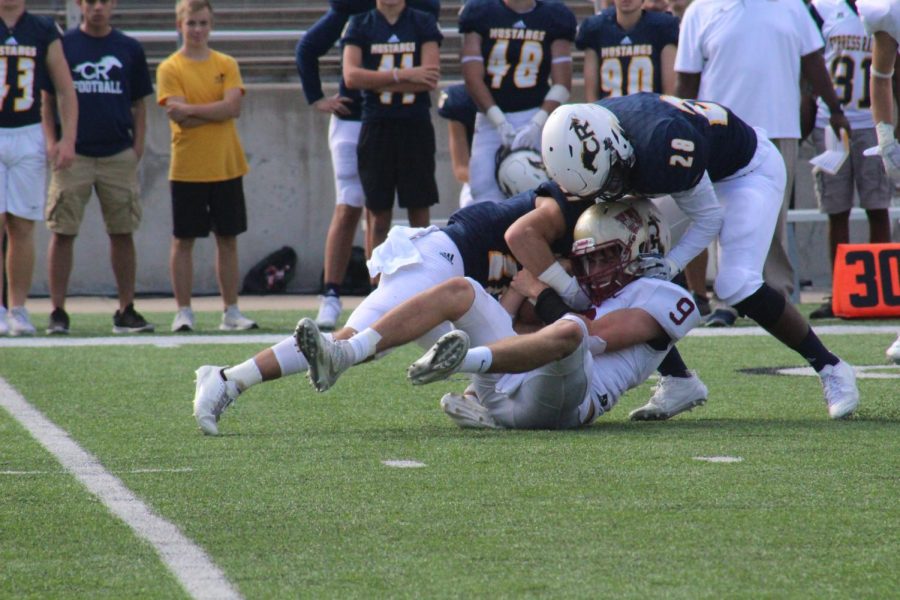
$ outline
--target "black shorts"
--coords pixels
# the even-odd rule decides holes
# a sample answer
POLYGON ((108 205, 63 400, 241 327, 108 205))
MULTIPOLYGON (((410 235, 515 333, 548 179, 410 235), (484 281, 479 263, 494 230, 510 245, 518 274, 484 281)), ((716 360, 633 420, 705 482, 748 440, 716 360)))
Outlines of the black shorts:
POLYGON ((360 133, 357 151, 359 176, 366 198, 366 207, 371 210, 380 211, 392 209, 395 194, 401 208, 422 208, 437 204, 439 199, 435 176, 435 135, 431 121, 410 119, 363 122, 360 133))
POLYGON ((247 231, 247 217, 241 176, 234 179, 217 182, 192 182, 170 181, 173 215, 173 235, 177 238, 205 238, 212 231, 219 235, 234 236, 247 231))

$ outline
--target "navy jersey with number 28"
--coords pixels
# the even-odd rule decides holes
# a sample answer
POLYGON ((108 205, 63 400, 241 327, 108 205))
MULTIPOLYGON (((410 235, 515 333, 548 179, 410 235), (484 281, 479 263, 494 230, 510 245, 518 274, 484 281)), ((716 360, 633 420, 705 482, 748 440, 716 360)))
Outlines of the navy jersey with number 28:
POLYGON ((713 182, 729 177, 748 164, 756 151, 757 141, 756 132, 727 108, 711 102, 690 100, 650 93, 641 93, 601 100, 597 103, 609 110, 617 117, 626 136, 634 149, 635 163, 630 171, 627 187, 629 192, 648 195, 667 194, 685 191, 697 185, 706 171, 713 182))
POLYGON ((525 13, 518 13, 512 10, 501 0, 468 0, 459 17, 459 30, 461 34, 478 33, 482 40, 482 53, 485 63, 485 82, 499 108, 506 112, 522 111, 540 106, 549 88, 548 80, 552 63, 551 44, 558 39, 574 41, 577 23, 574 14, 561 2, 536 1, 533 9, 525 13))

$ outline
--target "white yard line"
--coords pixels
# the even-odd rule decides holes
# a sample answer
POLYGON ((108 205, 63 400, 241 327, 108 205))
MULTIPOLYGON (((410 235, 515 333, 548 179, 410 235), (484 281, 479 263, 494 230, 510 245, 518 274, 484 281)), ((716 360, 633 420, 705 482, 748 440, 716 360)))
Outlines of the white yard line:
MULTIPOLYGON (((247 344, 274 345, 289 336, 289 332, 282 334, 195 335, 145 335, 141 334, 103 337, 68 337, 64 336, 16 337, 0 337, 0 348, 86 347, 91 346, 126 346, 149 345, 160 347, 177 347, 189 345, 247 344)), ((896 335, 900 330, 900 325, 830 325, 818 326, 814 324, 813 328, 818 335, 854 335, 887 334, 896 335)), ((689 332, 688 336, 705 337, 734 337, 771 335, 759 327, 710 328, 698 327, 689 332)))
POLYGON ((117 478, 105 469, 98 459, 81 447, 63 430, 48 419, 2 378, 0 378, 0 403, 27 431, 116 516, 127 524, 138 536, 151 544, 166 565, 191 597, 199 599, 242 598, 238 591, 201 548, 181 533, 177 526, 157 515, 117 478))

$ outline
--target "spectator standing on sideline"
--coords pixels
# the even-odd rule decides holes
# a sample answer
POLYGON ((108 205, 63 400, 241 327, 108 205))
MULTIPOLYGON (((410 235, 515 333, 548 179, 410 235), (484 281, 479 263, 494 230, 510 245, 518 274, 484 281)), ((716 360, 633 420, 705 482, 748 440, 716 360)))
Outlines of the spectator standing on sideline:
MULTIPOLYGON (((687 9, 682 20, 675 69, 677 73, 677 96, 688 99, 698 98, 724 104, 750 125, 764 129, 783 157, 788 172, 784 198, 764 271, 764 280, 780 293, 789 298, 794 292, 793 269, 788 257, 786 219, 796 166, 800 133, 799 115, 801 74, 830 109, 830 125, 835 129, 850 129, 826 69, 822 52, 823 42, 815 23, 802 2, 755 0, 735 3, 730 0, 696 0, 687 9)), ((723 306, 712 313, 707 321, 708 326, 728 326, 734 323, 737 313, 730 307, 723 306)), ((691 267, 705 273, 706 252, 691 267)))
MULTIPOLYGON (((76 154, 72 167, 52 172, 46 211, 47 226, 52 233, 48 249, 48 267, 50 294, 53 307, 47 330, 48 335, 69 333, 70 318, 65 309, 66 294, 73 261, 74 245, 92 190, 96 189, 110 241, 110 258, 118 290, 119 307, 113 318, 113 333, 149 332, 155 329, 134 308, 136 263, 133 233, 139 226, 141 215, 137 166, 143 153, 146 127, 145 97, 154 92, 143 48, 137 41, 112 28, 109 21, 117 4, 116 0, 76 0, 82 15, 82 24, 66 33, 62 40, 64 53, 72 73, 80 110, 75 147, 76 154)), ((56 144, 55 116, 52 108, 53 96, 46 92, 42 103, 44 130, 49 148, 56 144)))
POLYGON ((74 148, 78 115, 77 100, 63 51, 58 27, 51 19, 30 14, 25 10, 25 0, 3 0, 0 4, 0 67, 0 197, 0 240, 4 232, 8 237, 8 250, 5 258, 0 253, 0 282, 3 278, 3 258, 9 285, 9 311, 0 305, 0 335, 34 335, 35 329, 31 322, 25 305, 31 285, 35 255, 33 234, 35 221, 41 220, 46 199, 46 165, 48 158, 54 170, 69 168, 74 158, 74 148), (48 151, 41 123, 41 91, 51 84, 56 88, 62 125, 61 140, 48 151))
MULTIPOLYGON (((860 205, 866 212, 869 225, 869 243, 888 243, 891 238, 889 210, 892 193, 891 186, 881 161, 877 156, 864 156, 863 151, 878 144, 870 108, 871 98, 868 84, 872 59, 871 37, 866 33, 858 14, 854 0, 812 0, 811 12, 822 33, 825 43, 825 58, 833 78, 834 87, 852 128, 850 135, 850 154, 838 172, 833 175, 820 171, 815 174, 815 187, 820 210, 828 216, 829 246, 829 259, 833 269, 837 245, 850 242, 849 219, 854 199, 854 187, 858 193, 860 205)), ((813 139, 818 153, 825 151, 825 130, 829 121, 828 106, 819 98, 813 139)), ((809 315, 811 319, 834 317, 830 297, 809 315)))
POLYGON ((576 40, 576 47, 584 51, 584 65, 585 99, 590 102, 610 96, 619 96, 640 92, 649 92, 673 94, 675 90, 674 62, 678 43, 678 21, 666 13, 645 11, 641 7, 641 0, 615 0, 615 6, 585 20, 580 26, 576 40))
POLYGON ((467 92, 464 84, 458 84, 449 87, 441 93, 438 106, 438 115, 447 120, 448 126, 448 142, 454 176, 462 185, 459 198, 459 208, 469 205, 473 200, 469 183, 469 165, 477 108, 467 92))
POLYGON ((363 90, 362 123, 357 151, 359 173, 365 195, 367 214, 366 249, 368 254, 385 240, 390 226, 395 195, 401 207, 407 209, 410 226, 427 227, 430 221, 430 207, 439 201, 435 172, 435 137, 430 115, 430 91, 435 89, 440 78, 440 60, 439 47, 442 37, 435 18, 429 14, 406 6, 405 0, 377 0, 375 9, 351 18, 343 39, 343 77, 349 88, 363 90))
MULTIPOLYGON (((878 144, 878 152, 881 156, 887 173, 894 185, 900 184, 900 145, 897 141, 894 125, 894 101, 898 96, 898 75, 897 68, 900 63, 898 52, 898 41, 900 41, 900 0, 859 0, 858 5, 859 12, 867 33, 873 35, 872 57, 870 85, 872 116, 874 120, 878 144)), ((886 351, 888 358, 894 362, 900 364, 900 334, 897 339, 886 351)))
POLYGON ((211 4, 206 0, 180 0, 176 7, 177 26, 183 39, 181 48, 161 63, 157 72, 157 102, 166 109, 172 133, 172 154, 169 172, 174 222, 170 261, 173 289, 178 310, 171 327, 172 331, 192 331, 195 325, 191 302, 193 271, 192 253, 195 239, 214 233, 216 241, 216 274, 225 309, 219 328, 223 330, 244 330, 258 327, 256 323, 242 314, 237 305, 239 280, 237 235, 247 230, 247 218, 242 179, 249 170, 237 132, 236 121, 240 114, 244 89, 237 63, 233 58, 209 48, 208 43, 213 17, 211 4))
POLYGON ((501 147, 516 149, 526 147, 539 149, 542 128, 550 112, 569 99, 572 75, 571 43, 575 39, 576 17, 563 3, 544 0, 468 0, 460 14, 459 31, 463 36, 462 71, 468 93, 481 112, 476 119, 469 170, 471 191, 475 202, 502 201, 506 198, 495 178, 495 157, 501 147))
MULTIPOLYGON (((324 94, 319 73, 319 59, 329 51, 340 38, 344 28, 351 15, 370 10, 374 7, 374 0, 331 0, 329 11, 308 30, 296 47, 296 63, 306 101, 318 111, 330 115, 329 132, 329 143, 335 180, 336 204, 326 237, 323 270, 323 291, 316 320, 317 325, 324 330, 331 330, 335 328, 342 309, 341 297, 341 285, 345 277, 351 255, 352 245, 365 202, 365 197, 359 177, 357 165, 357 149, 361 120, 361 93, 357 90, 349 90, 342 78, 337 94, 328 98, 324 94)), ((439 16, 439 0, 412 0, 409 5, 439 16)))

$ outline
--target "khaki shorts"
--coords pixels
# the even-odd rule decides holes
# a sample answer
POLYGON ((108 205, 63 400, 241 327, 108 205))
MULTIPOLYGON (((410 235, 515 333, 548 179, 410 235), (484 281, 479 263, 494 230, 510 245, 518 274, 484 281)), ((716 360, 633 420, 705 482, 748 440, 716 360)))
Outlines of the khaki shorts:
POLYGON ((52 232, 64 235, 78 235, 85 209, 93 190, 97 192, 107 232, 111 234, 129 234, 137 230, 142 214, 139 199, 139 189, 137 177, 138 158, 130 147, 112 156, 99 158, 77 155, 71 167, 65 170, 52 172, 45 215, 48 227, 52 232))
MULTIPOLYGON (((874 128, 852 129, 850 140, 850 154, 838 172, 834 176, 819 171, 815 176, 815 189, 821 213, 836 214, 850 210, 854 204, 854 186, 858 194, 861 208, 870 210, 890 208, 892 191, 880 157, 876 156, 867 157, 862 154, 864 150, 878 144, 874 128)), ((824 129, 816 128, 813 132, 813 139, 818 153, 824 152, 824 129)))

